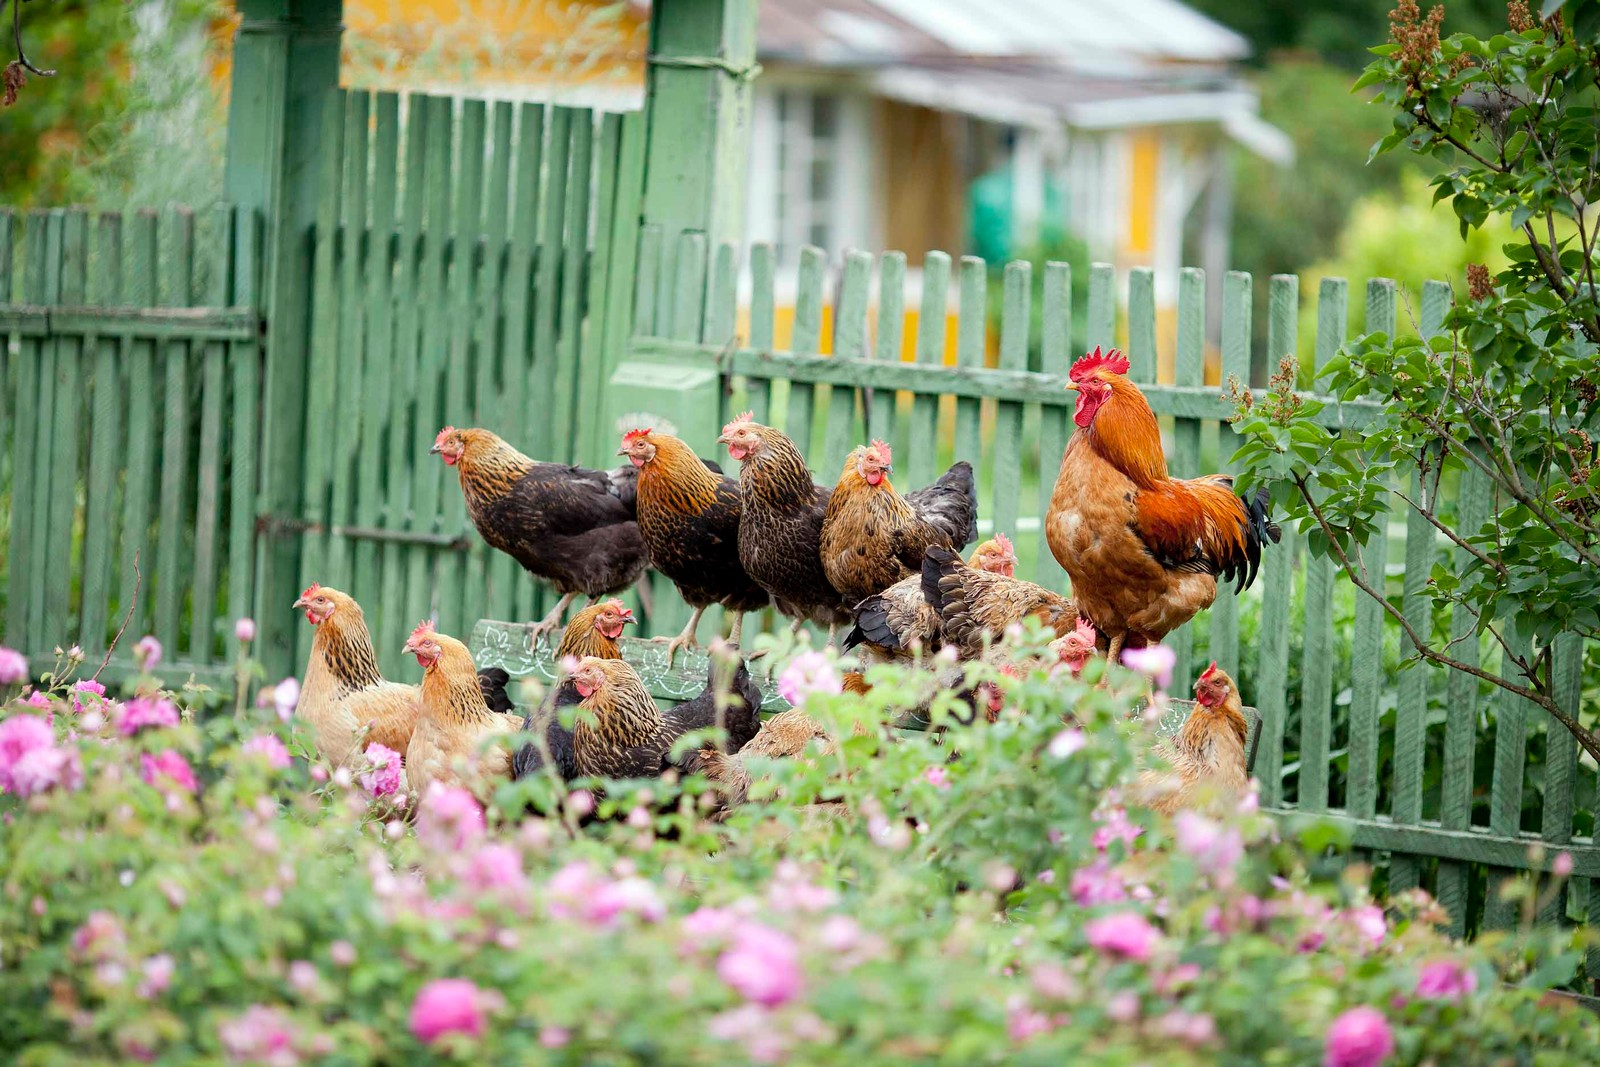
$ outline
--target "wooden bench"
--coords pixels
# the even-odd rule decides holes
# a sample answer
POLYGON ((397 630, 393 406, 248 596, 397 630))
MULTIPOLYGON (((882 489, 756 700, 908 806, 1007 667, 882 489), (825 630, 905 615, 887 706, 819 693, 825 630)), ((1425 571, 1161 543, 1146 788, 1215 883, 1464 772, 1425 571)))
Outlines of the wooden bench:
MULTIPOLYGON (((690 700, 705 690, 710 663, 704 650, 684 650, 669 668, 665 644, 626 636, 620 641, 625 660, 633 666, 655 699, 667 706, 690 700)), ((515 680, 532 677, 548 685, 554 682, 559 671, 552 648, 543 644, 537 656, 529 653, 527 631, 521 623, 481 620, 475 625, 468 643, 478 668, 500 667, 515 680)), ((770 660, 764 658, 749 665, 750 672, 764 695, 762 712, 768 716, 791 707, 778 694, 776 684, 768 672, 770 660)), ((1195 704, 1192 700, 1175 700, 1160 726, 1161 733, 1171 735, 1177 733, 1195 704)), ((1246 750, 1247 766, 1253 769, 1260 732, 1260 714, 1248 706, 1243 709, 1249 726, 1246 750)))

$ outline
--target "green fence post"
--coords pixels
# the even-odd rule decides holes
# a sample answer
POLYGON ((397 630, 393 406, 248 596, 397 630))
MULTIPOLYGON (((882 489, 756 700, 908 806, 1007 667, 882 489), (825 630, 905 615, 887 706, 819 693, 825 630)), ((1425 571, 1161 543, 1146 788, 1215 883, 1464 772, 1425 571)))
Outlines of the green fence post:
MULTIPOLYGON (((297 519, 300 508, 304 383, 307 370, 310 262, 307 235, 314 221, 323 130, 322 111, 337 86, 343 0, 239 0, 242 19, 235 37, 224 198, 262 216, 266 227, 262 269, 262 307, 267 325, 262 471, 258 512, 272 520, 297 519)), ((299 538, 271 535, 259 548, 255 614, 265 625, 256 649, 274 678, 292 670, 292 630, 288 608, 296 593, 299 538)))

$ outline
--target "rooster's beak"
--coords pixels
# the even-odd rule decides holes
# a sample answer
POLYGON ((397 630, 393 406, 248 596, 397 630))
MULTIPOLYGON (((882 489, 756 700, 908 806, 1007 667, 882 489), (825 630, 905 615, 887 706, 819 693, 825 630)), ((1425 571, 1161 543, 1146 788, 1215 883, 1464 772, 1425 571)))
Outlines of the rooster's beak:
POLYGON ((1075 392, 1079 390, 1079 386, 1078 383, 1069 381, 1063 388, 1067 391, 1071 391, 1075 392))

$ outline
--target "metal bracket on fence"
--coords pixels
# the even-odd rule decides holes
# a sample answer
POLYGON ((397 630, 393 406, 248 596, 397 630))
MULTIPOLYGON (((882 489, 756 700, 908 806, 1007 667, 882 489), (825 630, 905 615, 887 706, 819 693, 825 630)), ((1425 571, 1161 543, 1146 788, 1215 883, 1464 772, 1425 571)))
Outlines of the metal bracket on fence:
POLYGON ((257 518, 256 527, 258 534, 275 537, 293 536, 306 533, 327 534, 361 540, 438 548, 463 552, 471 550, 473 542, 467 535, 453 536, 443 534, 340 525, 329 525, 302 519, 260 514, 257 518))
POLYGON ((737 66, 719 57, 702 57, 649 55, 646 62, 654 66, 679 69, 710 70, 718 70, 738 81, 748 81, 759 75, 763 69, 760 63, 752 63, 746 66, 737 66))

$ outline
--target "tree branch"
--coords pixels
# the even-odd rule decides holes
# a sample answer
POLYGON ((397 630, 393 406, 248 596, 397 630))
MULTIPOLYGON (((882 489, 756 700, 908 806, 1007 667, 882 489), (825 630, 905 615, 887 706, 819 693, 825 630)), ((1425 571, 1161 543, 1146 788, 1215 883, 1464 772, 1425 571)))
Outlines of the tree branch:
POLYGON ((29 61, 24 51, 21 34, 20 21, 20 5, 23 0, 12 0, 13 14, 13 34, 17 57, 16 62, 29 72, 41 77, 51 77, 58 73, 54 70, 42 70, 29 61))

